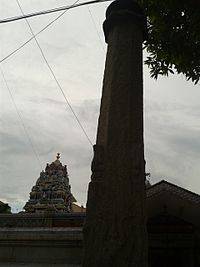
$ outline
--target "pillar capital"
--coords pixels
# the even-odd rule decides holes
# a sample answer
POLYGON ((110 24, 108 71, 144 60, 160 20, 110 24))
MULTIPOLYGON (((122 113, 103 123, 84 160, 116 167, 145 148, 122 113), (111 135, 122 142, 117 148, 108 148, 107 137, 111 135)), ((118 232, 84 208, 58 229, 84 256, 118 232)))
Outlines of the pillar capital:
POLYGON ((143 33, 143 40, 147 40, 147 22, 146 17, 143 10, 138 3, 133 0, 116 0, 110 4, 107 9, 106 14, 106 19, 103 24, 103 28, 105 37, 106 44, 108 41, 108 36, 113 27, 114 27, 119 24, 124 23, 132 23, 136 25, 140 28, 143 33))

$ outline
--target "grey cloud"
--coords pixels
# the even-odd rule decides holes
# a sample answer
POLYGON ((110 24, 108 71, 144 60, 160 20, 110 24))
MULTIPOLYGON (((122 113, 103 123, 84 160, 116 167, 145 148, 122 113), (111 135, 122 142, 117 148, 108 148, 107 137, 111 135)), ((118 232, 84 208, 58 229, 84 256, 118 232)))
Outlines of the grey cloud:
MULTIPOLYGON (((76 51, 78 47, 78 49, 83 49, 85 45, 85 44, 82 43, 70 37, 68 37, 67 42, 61 42, 56 45, 52 45, 49 41, 45 44, 47 50, 48 48, 49 53, 55 56, 54 59, 54 60, 60 58, 64 59, 63 58, 64 55, 69 54, 71 57, 71 53, 76 51)), ((55 40, 56 37, 54 33, 53 32, 52 36, 55 40)))
POLYGON ((175 103, 169 104, 155 103, 151 103, 146 111, 145 128, 145 142, 147 166, 148 170, 147 171, 152 173, 152 181, 157 181, 161 179, 166 179, 172 182, 174 182, 182 186, 187 186, 191 184, 189 178, 193 180, 200 170, 198 162, 200 151, 200 140, 199 142, 200 127, 198 127, 198 118, 197 113, 192 111, 197 110, 199 108, 194 106, 194 110, 190 104, 182 104, 180 105, 175 103))
POLYGON ((200 154, 200 140, 199 135, 200 137, 200 131, 194 131, 188 132, 190 131, 185 130, 182 136, 174 136, 170 138, 169 143, 173 150, 178 151, 179 154, 183 154, 185 158, 192 157, 198 157, 200 154))
POLYGON ((64 106, 65 104, 63 100, 59 100, 55 99, 49 97, 41 98, 34 96, 33 97, 29 97, 29 102, 34 103, 43 104, 52 105, 56 105, 60 106, 62 105, 64 106))
POLYGON ((8 153, 17 154, 21 154, 28 153, 28 148, 27 150, 26 145, 23 139, 18 136, 16 136, 13 134, 8 133, 0 132, 0 138, 1 148, 0 148, 2 155, 8 153))
POLYGON ((83 101, 81 105, 78 108, 77 106, 79 116, 83 119, 90 122, 94 122, 94 120, 98 117, 100 108, 99 107, 100 103, 99 99, 88 99, 84 101, 83 101))

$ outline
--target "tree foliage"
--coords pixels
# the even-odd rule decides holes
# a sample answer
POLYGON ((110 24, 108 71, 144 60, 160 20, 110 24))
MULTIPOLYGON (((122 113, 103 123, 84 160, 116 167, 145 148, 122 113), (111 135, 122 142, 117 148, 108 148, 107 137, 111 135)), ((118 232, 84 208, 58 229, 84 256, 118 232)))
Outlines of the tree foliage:
POLYGON ((4 203, 0 201, 0 213, 11 213, 11 209, 9 205, 4 203))
POLYGON ((145 46, 149 54, 145 62, 150 68, 151 76, 157 79, 158 75, 167 75, 175 72, 184 74, 188 80, 192 80, 196 85, 200 78, 200 0, 144 0, 143 2, 148 19, 149 36, 147 41, 145 42, 145 46))

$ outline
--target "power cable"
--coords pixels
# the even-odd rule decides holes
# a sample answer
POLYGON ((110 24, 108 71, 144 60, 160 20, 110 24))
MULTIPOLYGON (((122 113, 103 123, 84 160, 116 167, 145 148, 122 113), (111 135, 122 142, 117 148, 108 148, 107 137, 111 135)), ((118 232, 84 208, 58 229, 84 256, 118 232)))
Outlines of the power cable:
POLYGON ((103 44, 99 33, 95 22, 94 18, 90 9, 88 5, 87 4, 87 8, 91 18, 91 20, 94 26, 96 32, 101 46, 104 52, 105 52, 105 49, 103 44))
MULTIPOLYGON (((67 10, 63 10, 65 11, 63 12, 53 20, 49 23, 43 28, 33 36, 21 45, 6 56, 0 60, 0 64, 1 63, 9 58, 24 47, 24 46, 30 42, 34 39, 34 36, 37 36, 45 30, 61 17, 70 9, 65 9, 67 10)), ((88 6, 87 6, 93 23, 99 39, 101 43, 102 48, 105 52, 105 50, 102 43, 101 39, 96 26, 94 19, 88 6)))
POLYGON ((35 37, 41 33, 54 23, 56 21, 66 13, 69 9, 67 9, 59 15, 49 23, 43 28, 33 36, 17 48, 14 50, 9 54, 0 60, 0 64, 1 63, 10 57, 17 52, 27 44, 35 38, 33 37, 35 37))
MULTIPOLYGON (((67 104, 74 116, 78 124, 82 130, 87 139, 90 144, 90 145, 94 146, 93 145, 83 126, 80 121, 77 115, 72 107, 63 90, 58 80, 55 75, 53 70, 48 62, 48 61, 37 39, 35 36, 31 26, 27 19, 25 18, 27 24, 33 37, 34 38, 37 45, 45 62, 55 81, 63 96, 67 104)), ((18 0, 16 0, 17 3, 22 13, 23 14, 24 14, 21 6, 18 0)), ((74 4, 78 2, 80 0, 76 0, 76 2, 74 4)))
POLYGON ((36 158, 41 169, 43 168, 41 162, 39 158, 39 156, 35 148, 32 140, 30 136, 26 126, 20 113, 18 109, 17 105, 15 101, 12 93, 9 87, 4 74, 2 68, 0 68, 3 79, 10 96, 11 99, 15 108, 15 109, 20 121, 28 140, 31 146, 33 152, 36 158))
POLYGON ((26 15, 10 17, 5 19, 0 20, 0 24, 5 23, 16 21, 19 20, 36 16, 48 14, 61 11, 70 9, 82 6, 91 4, 100 3, 111 1, 112 0, 92 0, 94 1, 89 1, 73 5, 64 6, 48 10, 42 11, 26 14, 26 15))

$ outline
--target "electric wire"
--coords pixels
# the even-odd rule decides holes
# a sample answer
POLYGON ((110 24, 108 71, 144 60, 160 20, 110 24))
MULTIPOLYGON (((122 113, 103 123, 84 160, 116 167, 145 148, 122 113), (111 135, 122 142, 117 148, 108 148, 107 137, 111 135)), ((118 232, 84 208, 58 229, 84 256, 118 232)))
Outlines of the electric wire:
MULTIPOLYGON (((1 63, 9 58, 24 47, 26 45, 34 39, 34 36, 37 36, 45 30, 61 17, 70 9, 67 9, 59 15, 54 19, 38 32, 33 36, 21 45, 6 56, 0 60, 0 64, 1 63)), ((101 43, 102 49, 105 51, 104 47, 102 43, 101 38, 98 31, 93 17, 90 10, 89 9, 88 5, 87 4, 88 10, 89 11, 93 24, 94 22, 95 29, 97 33, 99 39, 101 43)))
POLYGON ((82 6, 91 4, 100 3, 111 1, 112 0, 92 0, 94 1, 89 1, 73 5, 64 6, 48 10, 42 11, 26 14, 26 15, 10 17, 5 19, 0 20, 0 24, 5 23, 11 22, 15 21, 32 17, 42 15, 48 14, 61 11, 70 9, 82 6))
POLYGON ((67 9, 59 15, 44 27, 42 29, 29 39, 17 48, 14 50, 9 54, 0 60, 0 64, 1 63, 13 55, 17 52, 27 44, 34 39, 34 37, 38 36, 41 33, 54 23, 56 21, 66 13, 69 9, 67 9))
POLYGON ((94 18, 90 9, 88 5, 87 4, 87 8, 91 18, 91 20, 94 26, 96 32, 101 46, 104 52, 105 52, 105 50, 104 46, 102 42, 102 40, 98 31, 94 18))
POLYGON ((38 154, 34 146, 34 144, 30 136, 26 126, 20 113, 18 109, 17 105, 15 101, 12 93, 6 79, 3 71, 1 67, 0 69, 1 73, 5 84, 8 91, 11 99, 15 108, 17 114, 19 118, 19 122, 20 121, 23 128, 26 136, 31 146, 33 152, 39 165, 41 169, 43 168, 38 154))
MULTIPOLYGON (((92 142, 89 137, 83 126, 80 121, 78 117, 70 103, 65 94, 63 89, 58 80, 53 70, 48 62, 48 61, 37 39, 35 36, 31 26, 28 20, 25 18, 27 24, 30 30, 30 31, 33 36, 38 47, 45 62, 54 79, 64 98, 67 104, 75 118, 78 124, 82 130, 84 134, 91 146, 93 146, 92 142)), ((17 3, 22 13, 23 14, 24 14, 21 6, 18 0, 16 0, 17 3)), ((74 4, 78 2, 80 0, 77 0, 74 4)))

